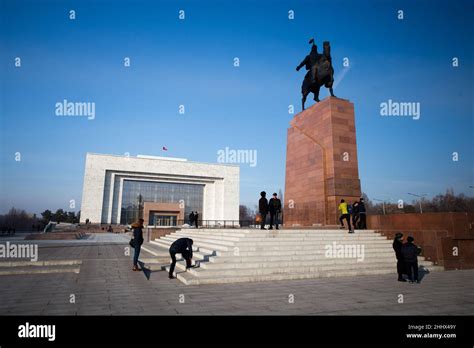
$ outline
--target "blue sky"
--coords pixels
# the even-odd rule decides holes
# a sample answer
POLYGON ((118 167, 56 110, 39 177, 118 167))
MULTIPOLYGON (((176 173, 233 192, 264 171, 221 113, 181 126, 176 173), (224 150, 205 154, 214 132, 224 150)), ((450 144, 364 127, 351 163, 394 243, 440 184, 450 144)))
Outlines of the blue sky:
MULTIPOLYGON (((407 192, 435 195, 449 188, 472 195, 474 183, 473 48, 472 44, 474 3, 470 1, 94 1, 43 1, 1 0, 0 69, 1 96, 0 165, 0 213, 13 206, 33 212, 60 208, 69 210, 69 200, 74 199, 80 209, 85 153, 164 155, 205 162, 217 162, 217 150, 226 148, 258 150, 257 167, 241 164, 241 204, 254 205, 262 188, 269 192, 284 190, 286 132, 293 115, 288 114, 289 103, 300 111, 300 87, 304 73, 294 69, 309 51, 308 39, 314 35, 320 49, 324 40, 330 40, 336 77, 343 71, 343 57, 349 57, 350 67, 335 91, 336 95, 352 101, 355 105, 360 177, 363 191, 371 198, 412 200, 407 192), (96 102, 96 119, 55 116, 55 103, 63 100, 96 102), (421 102, 421 119, 380 116, 380 103, 388 100, 421 102), (131 57, 131 68, 123 67, 123 57, 131 57), (68 14, 71 9, 76 10, 76 20, 69 20, 68 14), (178 20, 179 9, 185 10, 186 20, 178 20), (452 68, 452 57, 459 57, 459 67, 452 68), (21 69, 14 66, 15 56, 22 59, 21 69), (295 10, 295 20, 288 20, 288 10, 295 10), (233 67, 233 57, 240 58, 240 68, 233 67), (398 9, 404 10, 404 20, 397 20, 398 9), (452 162, 452 152, 459 152, 459 161, 452 162), (178 114, 179 104, 185 105, 185 115, 178 114), (21 162, 15 161, 15 152, 21 152, 21 162), (170 150, 163 154, 162 145, 170 150)), ((327 97, 327 91, 323 88, 320 96, 327 97)))

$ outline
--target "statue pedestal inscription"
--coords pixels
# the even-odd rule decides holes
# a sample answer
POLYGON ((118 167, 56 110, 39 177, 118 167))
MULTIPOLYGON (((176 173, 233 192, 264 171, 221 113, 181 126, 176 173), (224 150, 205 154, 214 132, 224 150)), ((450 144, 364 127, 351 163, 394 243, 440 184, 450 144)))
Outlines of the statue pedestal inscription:
POLYGON ((353 103, 346 100, 333 97, 329 97, 299 113, 291 120, 287 135, 287 145, 286 164, 284 222, 286 227, 298 226, 331 225, 339 224, 338 220, 339 216, 338 207, 341 198, 351 204, 360 198, 361 194, 358 166, 353 103))

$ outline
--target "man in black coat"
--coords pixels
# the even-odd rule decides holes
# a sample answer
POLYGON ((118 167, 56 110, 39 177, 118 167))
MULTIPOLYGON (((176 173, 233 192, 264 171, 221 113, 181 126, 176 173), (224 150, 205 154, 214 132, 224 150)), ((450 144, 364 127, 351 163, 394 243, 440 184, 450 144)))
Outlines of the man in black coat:
POLYGON ((367 229, 366 218, 366 209, 364 201, 364 198, 361 197, 358 205, 359 219, 359 228, 362 229, 367 229))
POLYGON ((194 211, 192 211, 189 215, 189 224, 191 227, 194 223, 195 215, 194 216, 194 211))
POLYGON ((169 250, 172 262, 170 266, 169 274, 169 278, 172 279, 174 278, 173 273, 175 268, 176 262, 176 254, 179 252, 186 261, 186 269, 191 268, 191 260, 193 256, 193 249, 192 251, 193 240, 189 238, 180 238, 171 244, 171 245, 169 250))
POLYGON ((407 243, 403 244, 401 251, 405 264, 406 269, 410 283, 414 282, 419 283, 418 276, 418 262, 417 258, 421 251, 421 249, 413 243, 414 238, 410 236, 407 239, 407 243))
POLYGON ((359 202, 357 201, 355 201, 352 206, 352 224, 354 228, 354 230, 358 228, 359 218, 359 202))
POLYGON ((273 224, 275 218, 275 223, 277 231, 279 228, 278 219, 278 215, 281 211, 281 203, 280 199, 277 198, 277 193, 273 193, 273 198, 270 199, 268 207, 269 208, 270 218, 270 225, 269 229, 272 230, 273 228, 273 224))
POLYGON ((268 211, 268 201, 266 198, 266 193, 267 192, 263 191, 260 193, 261 197, 259 201, 259 212, 261 216, 261 229, 264 230, 265 230, 265 226, 266 218, 268 211))
POLYGON ((393 249, 394 249, 397 261, 397 265, 398 281, 405 282, 407 281, 403 278, 403 274, 405 274, 404 260, 403 257, 401 250, 403 245, 403 234, 398 232, 395 236, 393 243, 393 249))
POLYGON ((195 227, 198 228, 198 223, 199 215, 197 211, 195 212, 194 213, 194 217, 195 227))

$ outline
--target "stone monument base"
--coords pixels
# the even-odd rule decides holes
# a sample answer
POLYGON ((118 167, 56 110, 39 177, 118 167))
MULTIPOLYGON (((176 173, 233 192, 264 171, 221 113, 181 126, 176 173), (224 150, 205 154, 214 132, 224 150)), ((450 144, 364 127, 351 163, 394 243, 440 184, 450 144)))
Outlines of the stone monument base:
POLYGON ((345 199, 348 203, 352 203, 360 198, 361 192, 358 168, 354 107, 350 101, 333 97, 329 97, 298 114, 291 120, 287 135, 286 176, 285 181, 285 222, 286 227, 298 226, 337 225, 339 216, 338 206, 341 199, 345 199))

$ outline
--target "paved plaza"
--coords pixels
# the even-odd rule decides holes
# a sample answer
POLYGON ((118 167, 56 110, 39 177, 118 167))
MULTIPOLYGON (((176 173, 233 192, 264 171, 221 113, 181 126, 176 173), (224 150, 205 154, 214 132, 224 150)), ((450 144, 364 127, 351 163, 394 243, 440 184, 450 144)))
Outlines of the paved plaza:
MULTIPOLYGON (((128 240, 125 235, 98 234, 85 241, 39 242, 39 261, 82 260, 79 273, 43 273, 0 276, 0 315, 226 315, 470 315, 474 314, 474 270, 433 272, 425 275, 420 284, 399 283, 396 279, 396 274, 370 276, 327 278, 285 281, 187 286, 175 279, 169 280, 166 272, 154 266, 150 272, 133 272, 131 258, 124 253, 128 240)), ((159 257, 143 252, 142 259, 146 262, 167 264, 167 257, 159 257)))

